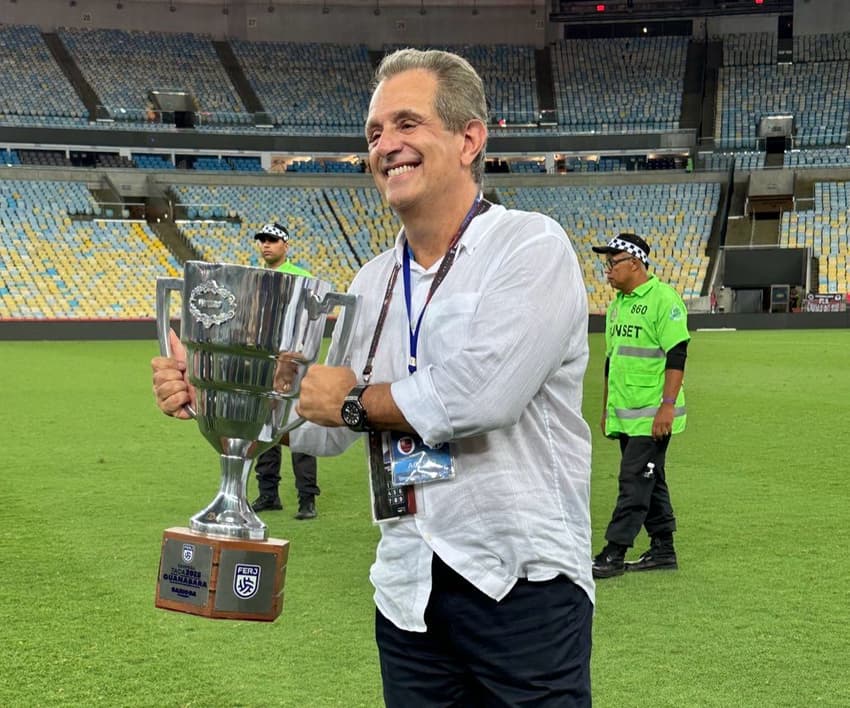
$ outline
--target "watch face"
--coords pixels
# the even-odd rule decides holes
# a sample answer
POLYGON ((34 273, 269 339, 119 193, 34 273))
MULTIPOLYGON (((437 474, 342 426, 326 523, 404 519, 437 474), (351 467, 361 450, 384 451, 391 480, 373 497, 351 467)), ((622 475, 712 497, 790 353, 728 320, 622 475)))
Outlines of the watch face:
POLYGON ((355 428, 361 425, 363 421, 362 409, 357 401, 345 401, 341 410, 341 416, 344 422, 348 427, 355 428))

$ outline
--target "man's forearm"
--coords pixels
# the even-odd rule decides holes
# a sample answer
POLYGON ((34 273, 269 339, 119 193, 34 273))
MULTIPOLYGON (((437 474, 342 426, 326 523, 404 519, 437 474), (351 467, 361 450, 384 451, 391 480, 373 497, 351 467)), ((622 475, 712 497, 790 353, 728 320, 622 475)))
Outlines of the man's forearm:
POLYGON ((684 373, 681 369, 666 369, 662 399, 663 402, 674 403, 678 395, 682 385, 684 373))
POLYGON ((364 391, 361 401, 366 411, 370 427, 379 430, 397 430, 415 433, 416 432, 410 425, 396 404, 391 393, 391 384, 387 383, 372 384, 364 391))

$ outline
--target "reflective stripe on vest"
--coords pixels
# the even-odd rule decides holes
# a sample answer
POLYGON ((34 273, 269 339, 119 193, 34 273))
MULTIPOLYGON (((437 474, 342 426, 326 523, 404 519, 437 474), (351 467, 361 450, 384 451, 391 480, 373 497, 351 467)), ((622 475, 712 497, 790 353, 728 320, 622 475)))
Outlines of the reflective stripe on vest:
MULTIPOLYGON (((654 417, 659 410, 660 406, 653 406, 635 409, 624 409, 616 408, 614 409, 616 417, 622 420, 632 420, 642 418, 647 418, 654 417)), ((674 407, 674 417, 680 417, 686 415, 686 406, 674 407)))
POLYGON ((617 347, 617 355, 622 356, 628 356, 644 358, 665 358, 666 354, 662 348, 650 348, 622 345, 617 347))

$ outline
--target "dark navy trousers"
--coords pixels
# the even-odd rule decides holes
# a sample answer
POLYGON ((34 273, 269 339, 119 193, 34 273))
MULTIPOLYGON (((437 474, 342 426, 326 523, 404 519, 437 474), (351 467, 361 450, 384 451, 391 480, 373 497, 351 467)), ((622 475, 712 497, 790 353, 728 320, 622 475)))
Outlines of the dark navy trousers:
POLYGON ((584 591, 563 575, 546 582, 519 581, 503 601, 495 602, 448 567, 435 554, 433 564, 433 586, 425 617, 428 630, 424 633, 399 630, 378 611, 376 615, 376 639, 379 651, 385 701, 387 708, 506 708, 510 707, 559 708, 591 707, 590 664, 593 605, 584 591))

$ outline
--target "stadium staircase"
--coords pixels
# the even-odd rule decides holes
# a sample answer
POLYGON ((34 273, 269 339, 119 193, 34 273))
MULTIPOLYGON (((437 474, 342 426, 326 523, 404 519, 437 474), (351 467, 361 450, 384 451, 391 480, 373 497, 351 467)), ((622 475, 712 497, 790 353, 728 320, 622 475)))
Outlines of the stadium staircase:
POLYGON ((98 117, 98 110, 102 103, 98 95, 85 78, 72 57, 56 33, 42 33, 46 45, 60 68, 84 104, 89 113, 89 121, 95 121, 98 117))
POLYGON ((778 216, 771 213, 765 214, 754 214, 748 217, 741 215, 728 221, 726 236, 726 245, 731 246, 775 245, 779 244, 779 234, 780 220, 778 216))
POLYGON ((706 58, 706 45, 702 42, 691 41, 688 46, 683 84, 683 93, 679 121, 680 129, 693 129, 699 134, 703 97, 704 70, 706 58))
POLYGON ((538 96, 538 105, 540 111, 556 111, 556 104, 553 89, 554 81, 551 60, 551 54, 548 48, 545 49, 535 50, 535 67, 536 81, 538 96))
POLYGON ((705 58, 704 63, 702 113, 698 134, 698 139, 712 141, 715 131, 716 108, 719 76, 719 70, 723 60, 723 52, 722 41, 711 41, 706 44, 705 58))
POLYGON ((765 167, 770 168, 775 168, 779 169, 783 168, 785 159, 784 152, 775 152, 767 151, 765 159, 765 167))
POLYGON ((373 68, 376 70, 384 56, 384 52, 380 50, 369 50, 368 52, 369 60, 373 68))
POLYGON ((159 222, 148 220, 149 225, 160 240, 177 259, 180 263, 184 263, 189 260, 203 260, 200 254, 191 245, 172 220, 160 220, 159 222))
POLYGON ((221 63, 247 111, 256 114, 266 111, 259 98, 244 73, 228 41, 212 41, 213 46, 221 63))
POLYGON ((124 190, 117 185, 108 173, 103 176, 99 189, 89 189, 92 196, 99 205, 101 214, 106 214, 117 204, 136 203, 143 202, 145 218, 150 228, 158 237, 161 242, 181 264, 188 260, 203 260, 202 255, 188 240, 174 222, 168 205, 169 201, 168 195, 153 181, 145 179, 143 190, 137 185, 126 185, 124 190), (129 188, 133 194, 121 193, 129 188))

